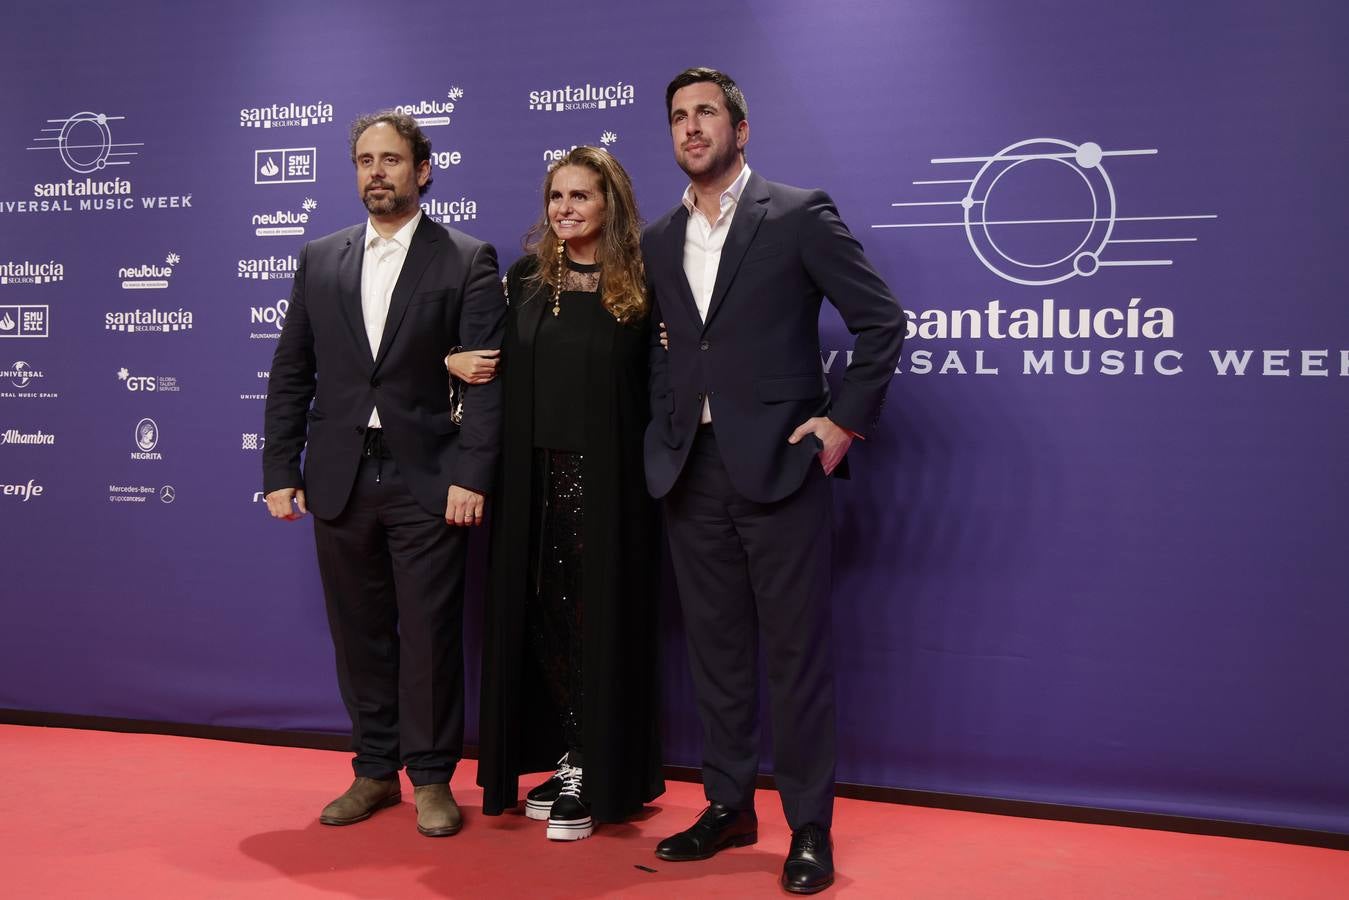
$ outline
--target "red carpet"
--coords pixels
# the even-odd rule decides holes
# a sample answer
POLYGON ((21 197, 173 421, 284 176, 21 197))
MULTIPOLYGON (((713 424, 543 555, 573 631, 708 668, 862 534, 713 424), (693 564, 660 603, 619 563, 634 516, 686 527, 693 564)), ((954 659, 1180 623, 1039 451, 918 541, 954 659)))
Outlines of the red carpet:
MULTIPOLYGON (((317 811, 350 782, 345 754, 168 737, 0 725, 0 897, 15 898, 525 897, 529 898, 646 897, 785 897, 776 882, 789 837, 775 793, 759 796, 760 843, 700 863, 664 864, 651 853, 658 839, 689 824, 702 808, 701 786, 675 782, 640 823, 603 827, 589 840, 565 844, 546 841, 542 824, 517 815, 483 818, 471 760, 461 766, 452 787, 467 817, 463 832, 453 838, 429 839, 416 834, 410 787, 404 784, 405 803, 352 827, 319 826, 317 811)), ((1349 854, 1323 849, 839 800, 835 829, 838 880, 822 897, 965 898, 1343 898, 1349 895, 1349 854)))

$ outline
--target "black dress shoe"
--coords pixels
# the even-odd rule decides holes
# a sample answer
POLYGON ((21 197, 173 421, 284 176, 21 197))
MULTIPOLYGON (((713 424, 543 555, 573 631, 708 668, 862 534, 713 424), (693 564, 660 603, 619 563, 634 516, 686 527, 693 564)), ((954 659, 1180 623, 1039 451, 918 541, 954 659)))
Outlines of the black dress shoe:
POLYGON ((735 810, 713 801, 704 811, 693 826, 660 842, 655 852, 658 857, 667 861, 695 861, 709 858, 724 848, 750 845, 757 842, 757 816, 753 810, 735 810))
POLYGON ((822 891, 834 882, 834 870, 832 856, 832 842, 829 829, 813 824, 808 824, 794 831, 789 854, 783 868, 782 885, 785 890, 795 893, 810 894, 822 891))

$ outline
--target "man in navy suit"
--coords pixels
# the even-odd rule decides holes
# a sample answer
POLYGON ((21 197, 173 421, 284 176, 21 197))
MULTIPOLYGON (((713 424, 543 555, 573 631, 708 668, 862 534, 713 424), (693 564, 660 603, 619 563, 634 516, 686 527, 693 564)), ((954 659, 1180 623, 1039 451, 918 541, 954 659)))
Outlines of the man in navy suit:
POLYGON ((272 362, 265 423, 264 486, 270 515, 289 521, 311 510, 341 695, 352 721, 355 781, 319 815, 324 825, 349 825, 401 800, 398 771, 404 767, 414 788, 420 832, 431 837, 455 834, 462 819, 447 784, 462 753, 464 720, 462 624, 466 527, 480 523, 498 452, 499 381, 476 386, 465 397, 461 425, 452 420, 445 357, 454 346, 499 347, 505 308, 493 247, 423 216, 418 200, 430 184, 430 143, 410 116, 382 112, 353 123, 351 145, 359 193, 369 214, 367 221, 311 242, 302 250, 284 327, 272 362))
POLYGON ((666 87, 667 108, 676 161, 691 180, 680 205, 645 229, 643 247, 654 313, 668 330, 668 352, 653 344, 651 385, 653 416, 644 441, 648 488, 663 506, 681 601, 705 745, 703 775, 709 807, 692 827, 661 842, 656 855, 670 861, 704 859, 725 848, 757 841, 753 794, 759 753, 757 650, 763 644, 770 695, 776 781, 793 837, 781 882, 788 891, 811 894, 831 885, 835 728, 830 608, 831 504, 828 477, 839 469, 852 442, 873 430, 901 348, 905 324, 900 307, 825 194, 766 181, 746 165, 745 148, 750 132, 743 92, 725 73, 701 68, 684 71, 666 87), (821 370, 818 315, 826 296, 857 340, 841 391, 833 398, 821 370))

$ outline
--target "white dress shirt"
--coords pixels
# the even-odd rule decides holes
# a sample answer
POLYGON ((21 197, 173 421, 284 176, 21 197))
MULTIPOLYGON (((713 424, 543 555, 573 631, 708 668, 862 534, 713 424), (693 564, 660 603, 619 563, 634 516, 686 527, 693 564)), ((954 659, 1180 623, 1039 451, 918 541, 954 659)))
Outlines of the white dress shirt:
MULTIPOLYGON (((401 272, 412 236, 421 221, 421 210, 389 239, 382 238, 368 219, 365 234, 361 286, 361 303, 364 324, 372 355, 377 356, 391 301, 391 297, 401 272)), ((372 410, 368 423, 368 427, 382 427, 377 406, 372 410)))
MULTIPOLYGON (((689 213, 683 255, 683 268, 701 318, 706 321, 715 284, 722 250, 741 195, 750 176, 750 169, 746 163, 735 180, 719 195, 719 212, 716 221, 710 221, 697 206, 692 183, 687 187, 682 198, 682 203, 689 213)), ((700 420, 703 424, 711 422, 710 401, 705 395, 700 420)))

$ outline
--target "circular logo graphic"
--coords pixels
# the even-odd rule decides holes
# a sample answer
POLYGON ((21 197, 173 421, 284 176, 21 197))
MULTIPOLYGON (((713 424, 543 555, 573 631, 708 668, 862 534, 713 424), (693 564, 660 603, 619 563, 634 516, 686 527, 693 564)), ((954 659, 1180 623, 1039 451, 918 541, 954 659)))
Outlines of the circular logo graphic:
POLYGON ((71 116, 65 121, 58 138, 58 149, 62 159, 71 170, 81 174, 90 174, 106 167, 113 145, 106 115, 89 112, 80 112, 71 116))
POLYGON ((155 421, 150 418, 143 418, 137 424, 134 435, 136 446, 145 453, 151 451, 156 447, 159 436, 159 430, 155 421))
POLYGON ((14 362, 13 367, 16 374, 11 379, 12 383, 18 388, 26 388, 32 379, 28 373, 32 371, 30 365, 24 361, 20 360, 14 362))
POLYGON ((176 498, 176 493, 175 488, 171 485, 164 485, 161 489, 159 495, 159 499, 166 504, 172 503, 176 498))
POLYGON ((1102 165, 1103 149, 1092 141, 1076 145, 1066 141, 1043 138, 1011 144, 984 163, 961 202, 967 239, 978 258, 991 270, 1009 280, 1023 285, 1045 285, 1095 273, 1114 226, 1116 213, 1114 189, 1102 165))

